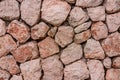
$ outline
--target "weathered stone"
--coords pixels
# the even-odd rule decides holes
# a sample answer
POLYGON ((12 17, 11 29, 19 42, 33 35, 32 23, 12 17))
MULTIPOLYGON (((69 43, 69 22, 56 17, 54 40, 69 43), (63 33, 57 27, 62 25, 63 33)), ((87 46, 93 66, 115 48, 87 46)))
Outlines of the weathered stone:
POLYGON ((64 80, 84 80, 88 78, 89 78, 89 72, 87 68, 87 64, 86 66, 85 62, 79 60, 79 61, 73 63, 69 65, 65 66, 64 71, 64 80))
POLYGON ((60 0, 44 0, 42 6, 42 10, 41 8, 42 13, 41 18, 47 22, 51 24, 56 26, 62 24, 66 19, 70 11, 71 7, 67 2, 60 0))
POLYGON ((10 75, 7 71, 0 69, 0 80, 9 80, 10 76, 10 75))
POLYGON ((54 55, 54 56, 49 57, 45 59, 42 59, 42 68, 44 72, 43 79, 41 80, 62 80, 63 74, 63 66, 59 59, 59 56, 58 55, 54 55))
POLYGON ((69 3, 74 4, 76 0, 65 0, 69 3))
POLYGON ((37 59, 31 60, 27 62, 20 64, 20 67, 24 80, 40 80, 41 74, 42 76, 41 69, 42 71, 41 66, 40 59, 39 58, 37 59))
POLYGON ((30 1, 27 0, 23 0, 21 4, 20 11, 21 9, 21 17, 25 22, 31 26, 35 25, 38 21, 40 17, 40 13, 41 1, 43 0, 28 0, 30 1))
POLYGON ((113 58, 113 60, 112 67, 115 68, 120 68, 120 57, 117 57, 113 58))
POLYGON ((87 62, 87 63, 90 73, 91 80, 106 80, 104 78, 105 72, 103 66, 103 64, 98 60, 91 60, 87 62))
POLYGON ((53 37, 54 37, 56 33, 58 28, 56 27, 52 27, 48 32, 48 36, 53 37))
MULTIPOLYGON (((90 17, 92 21, 105 21, 105 7, 103 6, 99 6, 97 7, 87 8, 88 14, 90 17)), ((93 3, 94 3, 94 2, 93 1, 93 3)))
POLYGON ((45 37, 48 30, 49 30, 49 26, 43 22, 40 22, 40 23, 31 28, 31 35, 32 39, 36 39, 34 40, 39 39, 40 39, 45 37))
POLYGON ((13 75, 11 79, 9 80, 23 80, 21 75, 17 76, 19 75, 13 75))
POLYGON ((5 35, 6 31, 6 26, 5 22, 1 19, 0 20, 0 36, 1 36, 5 35))
POLYGON ((82 43, 86 41, 91 37, 91 33, 90 30, 85 31, 77 34, 76 33, 74 39, 75 43, 82 43))
POLYGON ((19 73, 20 71, 20 70, 13 56, 9 55, 5 56, 0 58, 0 67, 3 69, 9 71, 7 72, 11 72, 9 73, 13 75, 19 73))
POLYGON ((97 22, 93 24, 92 23, 91 29, 91 33, 94 39, 98 40, 106 38, 108 35, 108 30, 106 24, 105 24, 102 22, 97 22))
POLYGON ((46 57, 50 56, 59 52, 59 48, 55 41, 53 41, 55 40, 49 37, 48 37, 38 43, 39 51, 42 58, 46 58, 46 57))
POLYGON ((111 58, 107 57, 103 60, 103 66, 104 64, 105 68, 111 68, 112 63, 111 58))
POLYGON ((99 42, 100 41, 97 41, 91 38, 92 39, 87 40, 87 42, 84 48, 85 58, 89 58, 98 59, 104 59, 105 55, 103 50, 99 42))
POLYGON ((9 20, 18 19, 20 14, 19 7, 19 3, 15 0, 10 1, 12 0, 1 0, 0 3, 0 18, 4 19, 5 20, 9 20))
POLYGON ((102 46, 107 56, 111 57, 115 56, 119 56, 120 54, 120 33, 116 32, 111 34, 104 40, 103 39, 102 46))
POLYGON ((78 7, 75 7, 71 10, 70 15, 68 19, 69 24, 74 27, 79 25, 83 23, 89 19, 88 15, 87 14, 82 8, 78 7))
POLYGON ((24 0, 16 0, 19 1, 20 3, 24 0))
POLYGON ((74 31, 72 27, 70 26, 60 26, 58 29, 58 31, 55 36, 55 40, 57 43, 58 44, 62 47, 64 47, 71 43, 73 41, 74 31))
POLYGON ((81 58, 83 55, 82 49, 81 45, 74 43, 71 44, 66 47, 68 48, 65 48, 61 53, 60 59, 61 59, 64 64, 68 64, 77 60, 81 58))

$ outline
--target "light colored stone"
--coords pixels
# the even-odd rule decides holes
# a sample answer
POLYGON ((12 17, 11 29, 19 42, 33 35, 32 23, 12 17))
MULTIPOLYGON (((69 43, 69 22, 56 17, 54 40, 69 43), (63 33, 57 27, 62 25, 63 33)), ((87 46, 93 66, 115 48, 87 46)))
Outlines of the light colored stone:
POLYGON ((42 10, 41 8, 42 13, 41 18, 47 22, 51 24, 56 26, 62 24, 66 19, 70 11, 71 7, 66 1, 58 0, 44 0, 42 4, 42 10))
POLYGON ((1 36, 5 35, 6 31, 6 26, 5 22, 1 19, 0 20, 0 36, 1 36))
POLYGON ((103 66, 103 64, 98 60, 91 60, 87 62, 88 70, 89 68, 91 80, 106 80, 104 78, 105 72, 103 66))
POLYGON ((23 0, 20 7, 21 13, 21 17, 25 22, 31 26, 35 25, 38 21, 40 18, 40 13, 41 1, 43 0, 28 0, 30 1, 26 0, 23 0))
POLYGON ((88 22, 86 22, 78 26, 74 29, 75 33, 79 33, 86 30, 91 26, 92 22, 90 21, 88 22))
POLYGON ((99 5, 104 1, 102 0, 76 0, 76 6, 85 7, 94 7, 99 5))
POLYGON ((108 30, 106 24, 105 24, 102 22, 97 22, 93 24, 92 23, 91 29, 91 33, 93 38, 97 40, 103 39, 107 37, 108 35, 108 30))
POLYGON ((19 75, 13 75, 11 79, 9 80, 23 80, 21 75, 17 76, 19 75))
POLYGON ((103 50, 99 42, 100 41, 97 41, 91 38, 92 39, 87 40, 87 42, 84 48, 85 58, 89 58, 98 59, 104 59, 105 55, 103 50))
POLYGON ((41 74, 42 76, 41 69, 42 71, 41 66, 40 59, 39 58, 37 59, 31 60, 27 62, 20 64, 20 67, 24 80, 40 80, 41 74))
POLYGON ((3 56, 7 55, 8 53, 16 49, 17 47, 16 43, 15 42, 11 36, 7 34, 5 35, 0 37, 0 57, 3 56))
POLYGON ((21 43, 23 43, 27 41, 30 37, 30 35, 29 31, 30 31, 28 27, 28 26, 23 23, 16 20, 15 20, 11 22, 7 28, 7 33, 11 34, 15 39, 21 43))
POLYGON ((58 44, 62 47, 64 47, 71 43, 73 41, 74 31, 72 27, 70 26, 60 26, 58 29, 58 31, 55 36, 55 40, 57 44, 58 44))
POLYGON ((103 66, 104 64, 105 68, 111 68, 112 63, 111 58, 107 57, 103 60, 103 66))
POLYGON ((35 39, 40 39, 45 37, 48 30, 49 30, 49 26, 45 23, 44 22, 40 22, 40 23, 31 28, 31 35, 32 39, 37 40, 35 39))
POLYGON ((12 0, 1 0, 0 3, 0 18, 4 19, 5 20, 9 20, 9 21, 14 19, 18 19, 20 15, 19 7, 19 3, 15 0, 10 1, 12 0))
POLYGON ((80 60, 78 61, 73 63, 69 65, 65 66, 64 71, 64 80, 84 80, 88 78, 89 78, 89 72, 87 68, 87 65, 85 64, 86 63, 80 60))
POLYGON ((9 72, 9 73, 13 75, 19 73, 20 71, 20 70, 13 56, 9 55, 5 56, 0 58, 0 67, 5 70, 9 72))
POLYGON ((75 34, 74 41, 76 43, 82 43, 86 41, 91 37, 91 33, 90 30, 88 30, 77 34, 75 34))
POLYGON ((19 46, 16 50, 12 51, 12 55, 14 56, 16 61, 21 63, 31 59, 37 58, 39 54, 39 52, 37 46, 37 42, 33 41, 29 42, 28 42, 19 46))
POLYGON ((52 27, 48 32, 48 36, 53 37, 54 37, 56 33, 58 28, 56 27, 52 27))
POLYGON ((79 25, 83 23, 89 19, 88 15, 87 14, 82 8, 78 7, 75 7, 71 10, 70 15, 68 19, 69 24, 74 27, 79 25))
POLYGON ((69 3, 74 4, 76 0, 65 0, 69 3))
MULTIPOLYGON (((103 6, 99 6, 97 7, 87 8, 88 14, 90 17, 92 21, 105 21, 105 16, 106 18, 105 11, 105 7, 103 6)), ((94 3, 94 2, 93 1, 93 3, 94 3)))
POLYGON ((46 38, 38 43, 39 51, 42 58, 46 58, 46 57, 50 56, 59 52, 59 47, 58 46, 54 40, 55 39, 49 38, 51 37, 46 37, 46 38))
POLYGON ((58 55, 54 55, 54 56, 49 57, 45 59, 42 59, 42 68, 44 72, 43 79, 41 80, 62 80, 63 74, 63 66, 59 59, 59 56, 58 55))
POLYGON ((61 52, 61 54, 60 58, 64 64, 68 64, 73 62, 79 59, 83 56, 82 47, 80 44, 73 43, 69 45, 61 52))
POLYGON ((10 75, 7 71, 0 69, 0 80, 9 80, 10 76, 10 75))
POLYGON ((114 14, 110 14, 106 16, 106 21, 108 28, 109 32, 113 32, 117 31, 120 25, 120 19, 119 21, 120 17, 120 12, 114 14))
POLYGON ((104 40, 103 39, 102 46, 107 56, 111 57, 118 56, 120 55, 120 33, 116 32, 111 34, 104 40))
POLYGON ((115 68, 120 68, 120 57, 117 57, 113 58, 113 60, 112 67, 115 68))

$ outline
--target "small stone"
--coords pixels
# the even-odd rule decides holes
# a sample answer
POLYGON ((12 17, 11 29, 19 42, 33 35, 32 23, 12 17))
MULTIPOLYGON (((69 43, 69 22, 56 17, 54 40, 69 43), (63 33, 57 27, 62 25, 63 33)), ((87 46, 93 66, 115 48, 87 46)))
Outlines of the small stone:
POLYGON ((1 0, 0 3, 0 18, 4 19, 5 20, 9 20, 10 21, 14 19, 18 19, 20 15, 19 7, 19 3, 15 0, 10 1, 12 0, 1 0))
POLYGON ((115 68, 120 68, 120 57, 117 57, 113 58, 113 60, 112 67, 115 68))
POLYGON ((108 69, 106 73, 106 80, 120 80, 120 69, 116 69, 110 68, 112 69, 108 69))
POLYGON ((39 51, 42 58, 46 58, 46 57, 50 56, 59 52, 59 47, 58 46, 54 40, 55 39, 49 38, 51 37, 46 37, 46 38, 38 43, 39 51))
POLYGON ((70 26, 60 26, 58 29, 58 31, 55 36, 55 40, 57 44, 58 44, 62 47, 64 47, 71 43, 73 41, 74 31, 72 27, 70 26))
POLYGON ((6 70, 12 75, 16 74, 20 72, 20 70, 13 56, 9 55, 5 56, 0 58, 0 66, 1 68, 6 70))
POLYGON ((75 7, 71 10, 70 15, 68 19, 69 24, 74 27, 79 25, 83 23, 89 19, 88 15, 87 14, 82 8, 78 7, 75 7))
POLYGON ((7 33, 11 34, 15 39, 21 43, 23 43, 27 41, 30 37, 30 35, 29 31, 30 31, 28 27, 28 26, 23 23, 16 20, 15 20, 11 22, 7 28, 7 33))
POLYGON ((20 64, 20 67, 24 80, 40 80, 41 74, 42 76, 41 69, 42 71, 41 66, 40 59, 39 58, 37 59, 31 60, 24 63, 20 64))
POLYGON ((3 56, 7 55, 8 53, 16 49, 17 47, 17 45, 13 39, 10 35, 7 34, 0 37, 0 57, 3 56))
POLYGON ((76 33, 74 39, 75 43, 82 43, 86 41, 91 37, 91 33, 90 30, 85 31, 77 34, 76 33))
POLYGON ((120 11, 119 13, 111 14, 107 15, 106 17, 106 21, 108 28, 109 32, 113 32, 117 31, 120 25, 120 19, 119 21, 120 17, 120 11))
MULTIPOLYGON (((97 7, 87 8, 88 14, 90 17, 92 21, 105 21, 105 7, 103 6, 99 6, 97 7)), ((94 3, 94 2, 93 1, 93 3, 94 3)))
POLYGON ((30 1, 26 0, 23 0, 20 7, 21 13, 21 17, 25 22, 31 26, 35 25, 38 21, 40 18, 40 13, 41 1, 43 0, 28 0, 30 1))
POLYGON ((111 57, 118 56, 120 55, 120 33, 116 32, 111 34, 104 40, 103 39, 102 46, 107 56, 111 57))
POLYGON ((89 58, 98 59, 104 59, 105 56, 104 51, 101 46, 99 42, 100 41, 97 41, 91 38, 92 39, 87 40, 87 42, 84 48, 85 58, 89 58))
POLYGON ((77 61, 69 65, 65 66, 64 71, 64 80, 84 80, 88 78, 89 78, 89 72, 87 68, 87 65, 85 64, 86 63, 80 60, 78 61, 77 61))
POLYGON ((0 20, 0 36, 1 36, 5 35, 6 31, 6 26, 5 22, 1 19, 0 20))
POLYGON ((44 72, 43 79, 41 80, 62 80, 63 74, 63 66, 59 59, 59 56, 58 55, 54 55, 54 56, 49 57, 45 59, 42 59, 42 68, 44 72))
POLYGON ((16 50, 12 51, 12 55, 14 56, 16 61, 22 63, 28 60, 33 59, 38 57, 39 53, 37 46, 37 42, 33 41, 29 42, 27 42, 27 43, 19 46, 16 50))
POLYGON ((76 0, 65 0, 69 3, 74 4, 76 0))
POLYGON ((94 7, 99 5, 104 1, 102 0, 88 0, 90 1, 86 0, 76 0, 76 6, 85 7, 94 7))
POLYGON ((98 40, 106 38, 108 35, 108 30, 106 24, 105 24, 102 22, 97 22, 93 24, 92 23, 91 29, 91 33, 94 39, 98 40))
POLYGON ((89 69, 90 73, 91 80, 106 80, 104 79, 105 73, 104 68, 102 63, 100 62, 102 61, 96 60, 91 60, 87 62, 87 65, 89 69))
POLYGON ((78 26, 74 29, 75 33, 79 33, 86 30, 91 26, 92 22, 90 21, 88 22, 86 22, 78 26))
POLYGON ((57 26, 63 23, 66 19, 70 11, 71 7, 66 1, 58 0, 44 0, 42 6, 42 10, 41 8, 42 13, 41 18, 47 22, 55 26, 57 26))
POLYGON ((104 64, 105 68, 111 68, 112 63, 111 58, 107 57, 103 60, 103 66, 104 64))
POLYGON ((9 80, 23 80, 21 75, 17 76, 19 75, 13 75, 11 79, 9 80))
POLYGON ((10 75, 7 71, 0 69, 0 80, 9 80, 10 76, 10 75))
POLYGON ((49 26, 43 22, 40 22, 40 23, 31 28, 31 35, 32 39, 37 40, 35 39, 40 39, 45 37, 48 30, 49 30, 49 26))
POLYGON ((56 27, 52 27, 48 32, 48 36, 53 37, 54 37, 56 33, 58 28, 56 27))
POLYGON ((61 52, 61 54, 60 58, 64 64, 68 64, 73 62, 79 59, 83 56, 82 47, 80 44, 73 43, 69 45, 61 52))

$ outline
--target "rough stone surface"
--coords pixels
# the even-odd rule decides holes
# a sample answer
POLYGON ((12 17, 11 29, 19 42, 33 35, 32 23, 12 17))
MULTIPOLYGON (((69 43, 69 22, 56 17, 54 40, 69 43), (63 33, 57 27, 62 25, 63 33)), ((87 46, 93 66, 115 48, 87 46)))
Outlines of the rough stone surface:
POLYGON ((23 0, 21 4, 20 11, 21 9, 21 17, 25 22, 31 26, 35 25, 38 21, 40 16, 40 12, 41 2, 43 0, 28 0, 30 1, 26 0, 23 0))
POLYGON ((89 58, 100 59, 104 59, 105 55, 103 50, 99 42, 100 41, 97 41, 91 38, 92 39, 87 40, 87 42, 84 48, 84 52, 85 58, 89 58))
POLYGON ((84 80, 88 78, 89 78, 89 72, 87 68, 87 65, 85 64, 86 63, 80 60, 78 61, 66 66, 64 70, 64 80, 84 80))
POLYGON ((10 76, 10 75, 7 71, 0 69, 0 80, 9 80, 10 76))
POLYGON ((0 36, 1 36, 5 35, 6 31, 6 26, 5 22, 1 19, 0 20, 0 36))
POLYGON ((102 22, 97 22, 93 24, 92 23, 91 32, 91 33, 94 39, 98 40, 106 38, 108 35, 108 30, 106 24, 105 24, 102 22))
POLYGON ((74 4, 76 0, 65 0, 69 3, 74 4))
POLYGON ((111 58, 107 57, 103 60, 103 64, 105 68, 111 68, 112 63, 111 58))
POLYGON ((58 44, 62 47, 64 47, 71 43, 73 40, 74 32, 72 27, 70 26, 60 26, 58 29, 58 31, 55 36, 55 40, 57 44, 58 44))
POLYGON ((56 33, 58 28, 56 27, 52 27, 48 32, 48 36, 53 37, 54 37, 56 33))
POLYGON ((7 28, 7 33, 11 34, 18 42, 23 43, 27 41, 30 37, 29 29, 28 26, 23 23, 16 20, 13 20, 9 25, 7 28))
POLYGON ((40 54, 42 58, 45 58, 59 52, 59 48, 55 41, 53 41, 55 40, 49 37, 48 37, 46 38, 42 41, 41 40, 38 44, 40 54))
POLYGON ((45 59, 42 59, 42 67, 44 74, 43 79, 41 80, 62 80, 63 74, 63 66, 59 59, 59 56, 58 55, 54 55, 54 56, 49 57, 45 59))
POLYGON ((83 23, 89 19, 88 15, 87 14, 82 8, 78 7, 75 7, 71 10, 70 15, 68 19, 69 24, 74 27, 79 25, 83 23))
POLYGON ((112 66, 114 68, 120 68, 120 57, 116 57, 113 59, 112 66))
POLYGON ((9 80, 23 80, 21 75, 17 76, 19 75, 13 75, 11 79, 9 80))
POLYGON ((103 66, 103 64, 98 60, 91 60, 87 62, 88 70, 89 68, 91 80, 106 80, 104 78, 105 72, 103 66))
POLYGON ((42 10, 41 8, 42 13, 41 18, 47 22, 53 25, 59 25, 63 23, 66 19, 70 11, 71 7, 67 2, 59 0, 44 0, 42 6, 42 10))

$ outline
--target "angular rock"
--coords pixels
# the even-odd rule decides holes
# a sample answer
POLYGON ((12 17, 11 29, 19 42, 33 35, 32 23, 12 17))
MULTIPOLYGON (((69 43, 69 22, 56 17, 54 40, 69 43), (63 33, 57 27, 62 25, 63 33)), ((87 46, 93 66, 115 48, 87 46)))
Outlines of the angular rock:
POLYGON ((89 69, 90 73, 91 80, 105 80, 104 77, 105 73, 103 65, 99 60, 91 60, 87 62, 87 65, 89 69))
POLYGON ((40 80, 41 74, 42 76, 41 69, 42 71, 41 66, 40 59, 39 58, 37 59, 31 60, 27 62, 20 64, 20 67, 24 80, 40 80))
POLYGON ((54 55, 54 56, 49 57, 45 59, 42 59, 42 68, 44 72, 43 79, 41 80, 62 80, 63 74, 63 66, 59 59, 59 56, 58 55, 54 55))
POLYGON ((31 28, 31 35, 32 39, 37 40, 35 39, 40 39, 45 37, 48 30, 49 30, 49 26, 43 22, 40 22, 40 23, 31 28))
POLYGON ((28 26, 23 23, 16 20, 15 20, 11 22, 7 28, 7 33, 11 34, 18 42, 23 43, 27 41, 30 37, 30 35, 29 31, 30 31, 28 27, 28 26))
POLYGON ((67 2, 59 0, 44 0, 42 6, 42 10, 41 8, 42 13, 41 18, 47 22, 55 26, 62 24, 66 19, 70 11, 71 7, 67 2))
POLYGON ((49 37, 48 37, 38 43, 39 51, 42 58, 46 58, 46 57, 50 56, 59 52, 59 48, 55 41, 53 41, 55 40, 49 37))
POLYGON ((85 64, 86 63, 80 60, 78 61, 73 63, 69 65, 65 66, 64 71, 64 80, 84 80, 88 78, 89 78, 89 72, 87 68, 87 65, 85 64))
POLYGON ((111 34, 104 40, 103 39, 102 46, 107 56, 111 57, 118 56, 120 55, 120 33, 116 32, 111 34))
POLYGON ((120 68, 120 57, 117 57, 113 58, 113 60, 112 67, 115 68, 120 68))
POLYGON ((83 56, 82 48, 80 44, 73 43, 69 45, 68 44, 67 48, 64 49, 61 53, 60 59, 61 59, 64 64, 68 64, 75 61, 79 59, 83 56))
POLYGON ((74 4, 76 0, 65 0, 69 3, 74 4))
POLYGON ((1 0, 0 3, 0 18, 4 19, 5 20, 9 20, 9 21, 14 19, 18 19, 20 15, 19 7, 19 3, 15 0, 10 1, 12 0, 1 0))
POLYGON ((75 7, 71 10, 70 15, 68 19, 69 24, 74 27, 79 25, 83 23, 89 19, 88 15, 87 14, 82 8, 78 7, 75 7))
POLYGON ((56 27, 52 27, 48 32, 48 36, 53 37, 54 37, 56 33, 58 28, 56 27))
POLYGON ((111 68, 112 63, 111 58, 107 57, 103 60, 103 66, 104 64, 105 68, 111 68))
POLYGON ((0 37, 0 57, 3 56, 7 55, 8 53, 16 49, 17 47, 17 45, 13 39, 10 35, 6 34, 6 35, 0 37))
POLYGON ((30 1, 26 0, 23 0, 20 7, 21 13, 21 17, 25 22, 31 26, 35 25, 38 21, 40 18, 40 13, 41 1, 43 0, 28 0, 30 1))
POLYGON ((10 76, 10 75, 7 71, 0 69, 0 80, 9 80, 10 76))
POLYGON ((12 51, 12 55, 14 56, 16 61, 21 63, 31 59, 37 58, 39 54, 39 52, 37 46, 37 42, 33 41, 29 42, 27 42, 27 43, 19 46, 16 50, 12 51))
POLYGON ((91 38, 92 39, 87 40, 87 42, 84 48, 85 58, 89 58, 98 59, 104 59, 105 55, 103 50, 99 42, 100 41, 97 41, 91 38))
POLYGON ((5 35, 6 31, 6 26, 5 22, 1 19, 0 20, 0 36, 1 36, 5 35))
POLYGON ((105 24, 102 22, 97 22, 93 24, 92 23, 91 29, 91 33, 94 39, 98 40, 106 38, 108 35, 108 30, 106 24, 105 24))
POLYGON ((75 34, 74 41, 76 43, 82 43, 86 41, 91 37, 91 33, 90 30, 88 30, 77 34, 75 34))
POLYGON ((7 71, 12 75, 19 73, 20 71, 19 67, 16 62, 13 56, 9 55, 5 56, 0 58, 0 67, 5 70, 7 71))
POLYGON ((90 17, 92 21, 105 21, 105 16, 106 18, 105 13, 105 7, 103 6, 99 6, 97 7, 87 8, 88 14, 90 17))
POLYGON ((74 31, 72 27, 70 26, 60 26, 58 29, 58 31, 55 36, 55 40, 57 44, 58 44, 62 47, 64 47, 71 43, 73 41, 74 31))
POLYGON ((86 22, 78 26, 74 29, 75 33, 79 33, 86 30, 91 26, 92 22, 90 21, 88 22, 86 22))
POLYGON ((17 76, 19 75, 13 75, 11 79, 9 80, 23 80, 21 75, 17 76))

